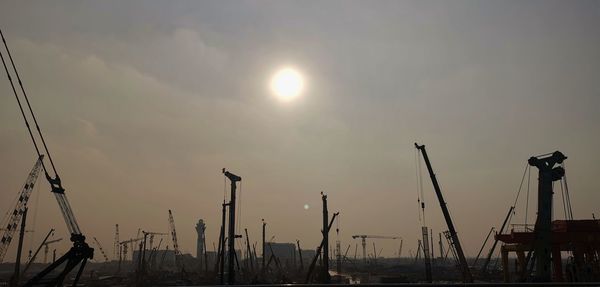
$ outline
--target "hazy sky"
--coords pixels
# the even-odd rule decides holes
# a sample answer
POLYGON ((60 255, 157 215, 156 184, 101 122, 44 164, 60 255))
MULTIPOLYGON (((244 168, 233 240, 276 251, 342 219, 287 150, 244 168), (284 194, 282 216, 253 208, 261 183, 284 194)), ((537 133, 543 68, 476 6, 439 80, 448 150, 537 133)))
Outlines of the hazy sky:
MULTIPOLYGON (((490 227, 500 225, 516 194, 527 158, 559 149, 569 157, 566 164, 575 218, 600 217, 600 193, 595 181, 600 171, 600 1, 53 1, 1 1, 0 26, 7 38, 79 222, 88 238, 97 237, 111 255, 115 223, 120 224, 122 240, 133 237, 138 229, 168 232, 168 209, 173 209, 181 250, 195 254, 195 224, 200 217, 206 220, 209 250, 217 240, 224 183, 221 168, 226 167, 243 178, 240 194, 243 227, 247 227, 252 241, 260 241, 260 218, 268 222, 268 238, 274 235, 277 242, 301 241, 303 248, 315 248, 320 240, 320 190, 329 194, 330 211, 340 211, 340 238, 343 248, 357 242, 349 237, 354 234, 397 235, 405 238, 403 255, 415 250, 420 231, 417 204, 414 142, 425 143, 467 254, 474 257, 490 227), (295 65, 306 76, 306 92, 295 101, 284 103, 273 97, 268 87, 269 78, 280 66, 295 65)), ((3 70, 0 83, 0 213, 8 211, 36 158, 3 70)), ((60 211, 42 176, 30 204, 29 227, 35 229, 35 247, 50 227, 57 228, 57 237, 69 238, 60 211)), ((424 177, 427 224, 437 233, 446 228, 429 179, 424 177)), ((379 240, 385 257, 397 252, 398 242, 379 240)), ((524 200, 520 200, 513 223, 524 222, 524 200)), ((555 219, 564 217, 559 190, 556 194, 555 219)), ((536 184, 531 185, 530 223, 534 217, 536 184)), ((58 251, 66 252, 69 242, 63 242, 58 251)))

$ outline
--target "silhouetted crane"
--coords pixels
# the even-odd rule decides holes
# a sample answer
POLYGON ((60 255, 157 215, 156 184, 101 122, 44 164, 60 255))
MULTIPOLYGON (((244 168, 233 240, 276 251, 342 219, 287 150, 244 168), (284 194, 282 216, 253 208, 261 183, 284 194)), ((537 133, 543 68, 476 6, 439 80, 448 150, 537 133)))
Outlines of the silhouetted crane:
MULTIPOLYGON (((119 243, 122 247, 123 245, 123 259, 126 260, 127 260, 128 247, 129 247, 133 250, 133 248, 134 244, 138 242, 144 238, 140 237, 139 238, 131 239, 124 241, 122 241, 119 243)), ((131 259, 133 262, 133 252, 132 253, 131 259)))
POLYGON ((6 227, 0 240, 0 263, 2 262, 5 255, 20 222, 36 181, 39 175, 41 168, 43 156, 42 154, 37 160, 29 174, 18 198, 16 205, 6 223, 1 226, 6 226, 6 227))
POLYGON ((93 238, 99 249, 105 260, 105 262, 109 262, 109 258, 108 257, 104 251, 101 244, 100 243, 97 239, 98 238, 94 237, 93 238))
POLYGON ((47 263, 47 259, 49 250, 49 245, 54 244, 52 243, 56 243, 63 240, 60 238, 58 239, 47 241, 44 244, 43 242, 44 250, 44 258, 43 262, 44 264, 47 263))
POLYGON ((94 250, 86 243, 85 238, 77 222, 68 200, 60 177, 52 158, 42 132, 40 128, 15 64, 5 38, 0 29, 0 34, 14 74, 20 87, 21 96, 19 96, 2 52, 0 52, 0 57, 15 98, 39 160, 40 160, 46 178, 57 201, 70 234, 70 239, 73 243, 71 249, 60 258, 30 279, 24 286, 38 285, 42 280, 47 286, 62 285, 66 277, 75 267, 79 266, 78 272, 73 280, 72 284, 76 286, 88 260, 92 258, 94 250), (39 142, 36 139, 29 123, 28 117, 24 111, 28 111, 37 131, 39 142), (45 152, 50 164, 49 168, 44 164, 42 152, 45 152), (65 266, 54 278, 47 278, 47 275, 55 275, 55 269, 65 266), (22 99, 26 105, 23 104, 22 99))
MULTIPOLYGON (((366 252, 366 240, 367 238, 376 239, 392 239, 396 240, 397 239, 401 239, 401 237, 393 236, 388 236, 370 235, 353 235, 352 238, 354 239, 361 238, 362 247, 363 251, 363 262, 366 264, 367 257, 366 252)), ((376 256, 376 254, 373 255, 376 256)))
POLYGON ((472 283, 473 279, 460 242, 448 209, 445 201, 442 194, 440 186, 434 173, 427 153, 424 145, 419 145, 415 143, 415 148, 420 151, 426 164, 431 180, 446 222, 448 228, 449 236, 452 245, 456 251, 460 268, 463 275, 464 283, 472 283))
POLYGON ((174 220, 171 210, 168 210, 169 215, 169 219, 170 233, 172 238, 174 253, 175 253, 176 265, 181 268, 180 255, 181 255, 178 244, 174 220))

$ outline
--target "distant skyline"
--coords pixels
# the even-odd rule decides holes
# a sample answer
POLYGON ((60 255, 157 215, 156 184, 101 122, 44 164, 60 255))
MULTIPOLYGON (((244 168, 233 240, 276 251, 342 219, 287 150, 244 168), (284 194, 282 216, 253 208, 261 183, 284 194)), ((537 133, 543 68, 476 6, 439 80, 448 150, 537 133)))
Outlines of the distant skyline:
MULTIPOLYGON (((600 191, 597 184, 600 138, 600 1, 592 1, 196 1, 81 1, 9 1, 0 3, 0 27, 6 37, 80 225, 89 242, 96 236, 111 255, 115 224, 119 224, 122 241, 134 237, 138 229, 168 232, 168 209, 172 209, 182 252, 196 254, 196 221, 205 219, 208 251, 218 239, 221 206, 225 188, 222 167, 240 175, 241 230, 248 228, 251 241, 260 241, 261 218, 267 222, 268 237, 278 242, 300 242, 304 249, 316 248, 320 241, 321 215, 320 191, 328 193, 330 212, 340 211, 339 223, 342 248, 361 243, 350 237, 355 234, 391 235, 404 237, 403 256, 416 251, 420 231, 414 142, 425 144, 467 256, 475 256, 491 226, 499 227, 515 197, 528 157, 558 150, 567 155, 566 167, 575 219, 599 217, 600 191), (303 94, 290 103, 277 100, 270 88, 270 80, 278 68, 291 65, 303 73, 303 94)), ((0 212, 4 217, 35 161, 35 154, 3 70, 0 82, 0 212)), ((56 237, 68 238, 65 223, 42 175, 30 201, 28 226, 36 232, 25 241, 25 250, 36 248, 50 228, 56 228, 56 237)), ((446 228, 427 173, 423 169, 427 224, 437 234, 446 228)), ((537 176, 533 169, 528 222, 535 220, 537 176)), ((399 242, 380 240, 375 242, 387 258, 397 253, 399 242)), ((523 190, 512 223, 524 223, 525 197, 523 190)), ((561 195, 557 189, 554 217, 563 218, 561 195)), ((70 247, 66 239, 57 245, 59 255, 70 247)), ((16 242, 12 244, 7 259, 14 260, 16 242)), ((338 238, 334 231, 330 236, 332 243, 338 238)))

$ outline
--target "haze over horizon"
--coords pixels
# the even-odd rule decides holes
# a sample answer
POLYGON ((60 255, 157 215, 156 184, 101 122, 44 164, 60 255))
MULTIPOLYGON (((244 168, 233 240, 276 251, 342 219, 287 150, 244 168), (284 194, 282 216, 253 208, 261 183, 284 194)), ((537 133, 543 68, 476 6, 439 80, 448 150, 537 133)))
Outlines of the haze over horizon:
MULTIPOLYGON (((9 45, 79 223, 87 238, 97 237, 110 256, 116 223, 122 240, 134 237, 138 229, 168 232, 168 209, 173 210, 181 250, 195 255, 196 232, 194 227, 199 218, 206 220, 208 251, 217 240, 225 186, 221 167, 241 176, 241 228, 248 228, 251 241, 260 241, 261 218, 268 223, 268 237, 282 243, 300 240, 303 249, 316 249, 321 237, 321 190, 328 194, 330 213, 338 211, 342 248, 361 242, 350 238, 355 234, 394 235, 404 237, 403 257, 416 250, 421 231, 418 213, 414 142, 425 144, 467 256, 475 256, 491 226, 499 227, 515 198, 528 157, 558 150, 564 153, 575 220, 600 216, 600 194, 595 178, 600 171, 600 80, 600 1, 180 1, 139 1, 27 2, 10 0, 0 3, 0 26, 9 45), (279 68, 291 65, 301 71, 306 84, 302 95, 290 102, 278 101, 269 88, 269 80, 279 68)), ((37 158, 4 72, 0 81, 0 199, 0 214, 6 214, 37 158)), ((65 222, 42 174, 29 204, 28 227, 36 232, 25 240, 25 250, 35 249, 51 227, 57 229, 56 237, 68 238, 65 222)), ((423 169, 427 224, 436 233, 447 230, 427 173, 423 169)), ((528 223, 535 220, 537 171, 532 169, 528 223)), ((399 242, 380 240, 375 242, 387 258, 396 254, 399 242)), ((522 190, 513 224, 524 222, 525 194, 522 190)), ((555 190, 555 219, 564 218, 559 189, 555 190)), ((68 239, 57 245, 59 255, 69 249, 68 239)), ((15 240, 5 261, 14 261, 15 240)))

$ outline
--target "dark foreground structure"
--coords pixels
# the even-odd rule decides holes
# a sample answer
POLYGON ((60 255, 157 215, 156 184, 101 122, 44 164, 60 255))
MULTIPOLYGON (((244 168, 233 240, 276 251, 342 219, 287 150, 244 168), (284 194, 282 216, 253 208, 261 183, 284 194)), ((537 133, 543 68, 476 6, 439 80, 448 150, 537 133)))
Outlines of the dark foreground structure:
MULTIPOLYGON (((600 264, 597 257, 600 253, 600 220, 554 220, 552 224, 551 244, 552 248, 552 280, 556 282, 569 281, 573 282, 590 281, 600 281, 600 264), (566 265, 566 271, 562 267, 562 259, 561 252, 571 252, 573 256, 566 265)), ((512 230, 509 234, 497 234, 496 238, 504 244, 501 248, 503 271, 505 283, 510 281, 509 252, 515 252, 517 256, 515 267, 516 274, 520 274, 517 280, 520 281, 524 280, 523 275, 526 271, 526 254, 531 251, 535 236, 534 231, 518 231, 512 230)))

